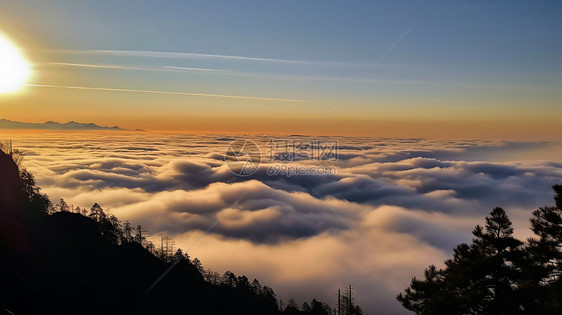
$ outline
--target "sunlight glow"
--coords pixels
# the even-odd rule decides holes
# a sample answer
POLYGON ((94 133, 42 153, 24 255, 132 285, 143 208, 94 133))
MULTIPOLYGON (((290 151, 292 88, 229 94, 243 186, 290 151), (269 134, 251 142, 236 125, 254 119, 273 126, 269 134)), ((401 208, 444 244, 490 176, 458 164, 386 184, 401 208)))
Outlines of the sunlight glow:
POLYGON ((24 85, 30 74, 30 68, 29 64, 18 50, 15 45, 11 43, 8 39, 1 35, 0 36, 0 93, 8 93, 17 91, 24 85))

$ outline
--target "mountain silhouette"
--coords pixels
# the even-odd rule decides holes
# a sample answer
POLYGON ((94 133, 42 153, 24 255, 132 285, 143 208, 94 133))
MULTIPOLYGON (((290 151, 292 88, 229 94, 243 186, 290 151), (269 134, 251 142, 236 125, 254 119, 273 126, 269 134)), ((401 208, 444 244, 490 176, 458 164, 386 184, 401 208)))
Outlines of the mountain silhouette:
POLYGON ((4 119, 0 119, 0 129, 36 129, 59 130, 129 130, 127 129, 123 129, 117 126, 107 127, 109 126, 100 126, 96 124, 92 123, 83 123, 72 121, 65 123, 61 123, 52 121, 48 121, 44 123, 37 123, 21 122, 4 119))

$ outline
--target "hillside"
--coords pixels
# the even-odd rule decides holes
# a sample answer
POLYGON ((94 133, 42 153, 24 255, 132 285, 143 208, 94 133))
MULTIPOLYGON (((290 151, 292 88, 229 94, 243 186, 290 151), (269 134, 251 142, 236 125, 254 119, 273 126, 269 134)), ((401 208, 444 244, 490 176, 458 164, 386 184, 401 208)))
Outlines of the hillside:
POLYGON ((3 312, 35 314, 279 314, 276 298, 272 290, 254 281, 251 285, 246 277, 228 273, 229 281, 218 281, 213 284, 205 281, 198 266, 180 252, 165 259, 156 256, 134 240, 111 238, 121 231, 113 218, 97 220, 77 213, 63 212, 47 214, 50 203, 45 195, 40 194, 40 189, 34 186, 33 177, 24 171, 23 183, 18 176, 18 169, 9 156, 0 151, 0 222, 2 230, 0 241, 0 262, 2 294, 0 298, 0 308, 3 312), (150 286, 163 275, 158 283, 149 290, 150 286), (173 265, 168 274, 164 272, 173 265))

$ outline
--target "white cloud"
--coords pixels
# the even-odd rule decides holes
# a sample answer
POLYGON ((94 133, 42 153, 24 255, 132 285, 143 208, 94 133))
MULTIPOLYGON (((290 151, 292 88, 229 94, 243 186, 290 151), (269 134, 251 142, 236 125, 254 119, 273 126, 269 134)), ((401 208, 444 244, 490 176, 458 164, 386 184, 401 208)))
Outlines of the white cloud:
MULTIPOLYGON (((551 185, 562 181, 562 164, 542 161, 495 161, 493 156, 544 147, 549 144, 479 141, 436 141, 420 139, 339 138, 341 160, 333 162, 339 172, 329 176, 267 176, 268 162, 263 163, 252 177, 242 178, 232 175, 222 160, 227 147, 236 137, 121 133, 51 134, 40 135, 10 135, 18 148, 28 153, 24 163, 35 175, 40 186, 55 201, 62 196, 70 204, 88 208, 96 201, 123 220, 142 225, 153 235, 168 234, 184 249, 190 248, 212 224, 217 225, 190 250, 190 254, 203 260, 205 265, 222 272, 229 269, 272 286, 281 298, 293 296, 322 299, 332 304, 335 290, 348 284, 356 287, 358 303, 370 312, 403 313, 394 296, 406 286, 412 276, 421 276, 424 268, 431 264, 441 264, 457 243, 470 241, 472 228, 495 206, 503 206, 512 217, 520 237, 528 235, 528 216, 535 207, 552 203, 551 185)), ((269 137, 255 137, 255 141, 265 148, 269 137)), ((302 165, 315 165, 309 161, 302 161, 302 165)))

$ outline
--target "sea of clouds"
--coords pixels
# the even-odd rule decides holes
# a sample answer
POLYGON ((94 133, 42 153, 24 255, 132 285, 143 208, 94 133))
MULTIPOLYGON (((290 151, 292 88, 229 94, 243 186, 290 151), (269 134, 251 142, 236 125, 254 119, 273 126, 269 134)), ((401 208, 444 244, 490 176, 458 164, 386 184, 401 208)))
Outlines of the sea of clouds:
MULTIPOLYGON (((306 167, 325 166, 336 167, 337 173, 328 175, 272 175, 268 171, 276 162, 267 159, 268 141, 279 137, 167 134, 140 132, 36 132, 1 135, 5 139, 13 139, 14 147, 26 153, 23 165, 35 175, 38 183, 54 202, 63 197, 69 204, 89 208, 96 202, 112 214, 135 225, 140 224, 158 241, 161 233, 170 236, 193 257, 198 257, 205 266, 221 273, 228 269, 237 274, 244 274, 274 288, 279 298, 299 297, 298 304, 315 297, 334 305, 336 288, 353 284, 356 301, 369 313, 405 313, 394 296, 408 285, 412 276, 423 276, 423 269, 432 264, 441 265, 459 242, 470 242, 472 230, 494 206, 503 206, 514 222, 517 237, 529 237, 528 220, 531 211, 539 206, 553 203, 551 185, 562 182, 562 162, 543 160, 541 152, 560 150, 559 144, 544 142, 516 142, 480 140, 444 140, 373 138, 314 138, 319 141, 338 141, 338 159, 330 161, 299 160, 291 163, 306 167), (243 177, 233 174, 225 161, 233 158, 227 154, 230 144, 237 139, 252 139, 262 151, 264 159, 252 175, 243 177)), ((306 140, 311 138, 292 136, 278 139, 306 140)))

